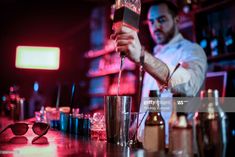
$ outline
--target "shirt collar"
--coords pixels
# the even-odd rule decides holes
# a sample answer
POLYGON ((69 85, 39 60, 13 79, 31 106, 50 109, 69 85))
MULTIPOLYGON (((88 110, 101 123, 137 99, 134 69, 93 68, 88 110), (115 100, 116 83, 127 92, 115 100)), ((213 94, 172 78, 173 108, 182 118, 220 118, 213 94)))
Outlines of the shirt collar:
POLYGON ((183 35, 182 37, 181 33, 178 33, 175 37, 170 40, 165 46, 167 46, 175 43, 181 40, 182 38, 183 40, 183 35))
POLYGON ((159 50, 163 50, 162 49, 170 46, 175 43, 176 43, 181 40, 183 39, 183 37, 181 33, 179 33, 171 39, 167 44, 163 45, 156 45, 154 48, 154 54, 156 54, 161 51, 159 50))

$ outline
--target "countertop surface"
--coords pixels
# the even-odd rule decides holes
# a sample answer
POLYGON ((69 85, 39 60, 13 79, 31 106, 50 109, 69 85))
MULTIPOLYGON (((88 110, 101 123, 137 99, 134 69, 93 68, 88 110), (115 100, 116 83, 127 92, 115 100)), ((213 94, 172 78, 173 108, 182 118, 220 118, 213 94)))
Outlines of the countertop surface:
MULTIPOLYGON (((33 132, 30 126, 28 132, 23 136, 15 136, 11 131, 11 129, 6 130, 3 134, 0 135, 0 157, 10 156, 17 157, 35 157, 39 156, 42 157, 46 157, 77 156, 87 156, 100 157, 98 156, 104 157, 113 156, 111 157, 118 156, 128 157, 137 156, 162 156, 164 157, 169 155, 155 153, 151 153, 147 152, 142 149, 136 148, 124 147, 113 144, 108 143, 105 141, 94 140, 89 137, 83 137, 65 133, 54 129, 50 129, 47 134, 38 140, 32 145, 32 139, 37 136, 33 132)), ((0 131, 9 124, 13 123, 12 122, 0 117, 0 131)))

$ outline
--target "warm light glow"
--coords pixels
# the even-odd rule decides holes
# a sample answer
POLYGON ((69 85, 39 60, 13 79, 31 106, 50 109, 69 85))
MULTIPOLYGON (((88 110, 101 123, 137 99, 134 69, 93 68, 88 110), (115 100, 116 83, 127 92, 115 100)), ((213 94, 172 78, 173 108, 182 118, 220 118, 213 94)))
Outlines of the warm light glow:
POLYGON ((16 50, 16 68, 33 69, 40 69, 55 70, 59 69, 59 63, 60 53, 60 49, 56 47, 44 47, 26 46, 18 46, 16 50))

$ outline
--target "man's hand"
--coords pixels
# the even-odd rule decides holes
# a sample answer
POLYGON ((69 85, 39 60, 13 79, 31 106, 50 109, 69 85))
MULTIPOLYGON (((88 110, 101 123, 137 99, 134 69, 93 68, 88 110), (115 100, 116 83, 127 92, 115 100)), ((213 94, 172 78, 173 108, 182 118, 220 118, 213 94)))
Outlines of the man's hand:
POLYGON ((116 50, 117 52, 121 52, 125 53, 126 56, 131 60, 136 63, 138 63, 140 62, 141 46, 137 33, 137 32, 127 27, 123 27, 120 29, 115 31, 115 33, 111 35, 111 39, 115 40, 116 42, 116 50))
MULTIPOLYGON (((129 28, 125 27, 123 27, 118 30, 115 30, 115 33, 111 35, 111 39, 115 40, 116 42, 116 50, 119 52, 124 52, 128 58, 138 64, 140 63, 141 47, 141 46, 137 33, 129 28)), ((157 80, 159 84, 163 85, 169 83, 167 82, 170 72, 168 66, 163 62, 146 51, 144 53, 144 64, 143 66, 145 70, 157 80)))

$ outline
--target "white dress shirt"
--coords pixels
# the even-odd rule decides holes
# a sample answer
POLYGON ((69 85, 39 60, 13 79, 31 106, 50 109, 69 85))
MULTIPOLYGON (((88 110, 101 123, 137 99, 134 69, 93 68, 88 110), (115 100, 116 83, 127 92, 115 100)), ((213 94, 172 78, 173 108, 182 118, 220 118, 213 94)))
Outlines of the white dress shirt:
MULTIPOLYGON (((207 59, 204 50, 197 44, 189 41, 183 38, 181 34, 178 34, 167 44, 163 46, 158 46, 160 45, 155 46, 154 51, 154 56, 164 62, 168 67, 170 71, 170 75, 171 75, 177 64, 181 62, 181 66, 176 70, 172 76, 171 80, 169 82, 169 89, 175 93, 182 94, 186 96, 196 96, 202 85, 203 84, 207 68, 207 59)), ((147 98, 150 90, 159 90, 159 84, 151 75, 146 72, 144 78, 143 82, 142 99, 147 98)), ((166 114, 162 112, 162 115, 165 121, 166 133, 166 141, 168 141, 168 121, 171 113, 166 114)), ((138 132, 138 139, 143 142, 143 135, 144 125, 145 119, 144 119, 138 132)), ((141 102, 140 108, 140 112, 145 112, 145 108, 141 102)))

